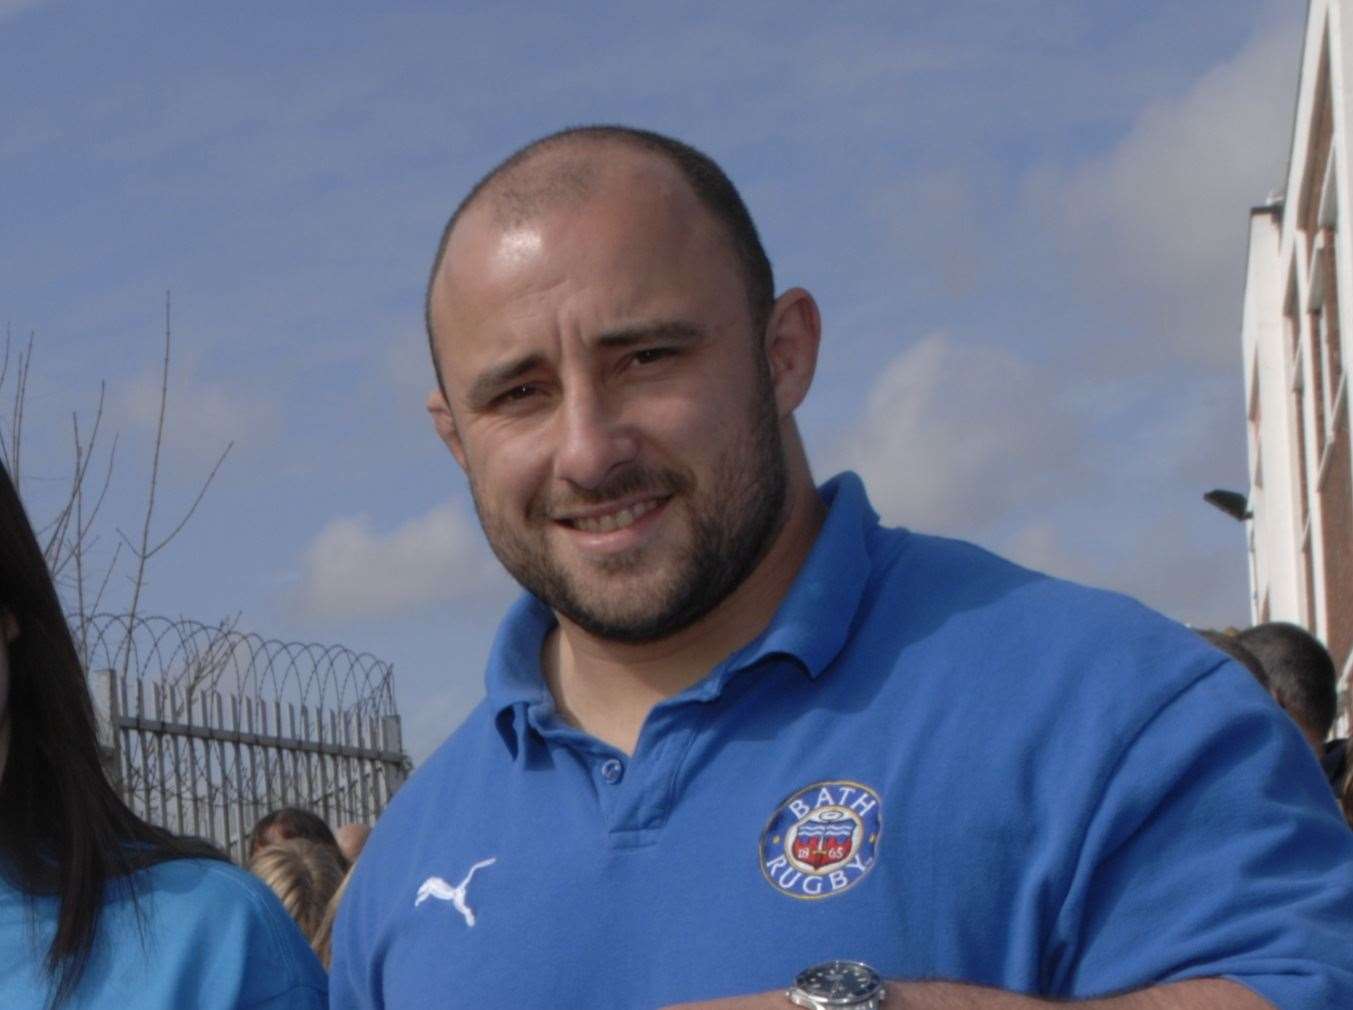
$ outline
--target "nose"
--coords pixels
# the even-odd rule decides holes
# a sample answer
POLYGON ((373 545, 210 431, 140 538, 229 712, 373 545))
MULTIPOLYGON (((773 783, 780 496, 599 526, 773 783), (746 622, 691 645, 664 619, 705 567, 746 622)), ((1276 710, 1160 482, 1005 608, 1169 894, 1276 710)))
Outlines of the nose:
POLYGON ((570 390, 564 397, 557 420, 559 429, 554 468, 556 477, 584 490, 592 490, 602 486, 615 469, 633 461, 637 455, 638 440, 621 414, 620 407, 601 390, 587 385, 570 390))

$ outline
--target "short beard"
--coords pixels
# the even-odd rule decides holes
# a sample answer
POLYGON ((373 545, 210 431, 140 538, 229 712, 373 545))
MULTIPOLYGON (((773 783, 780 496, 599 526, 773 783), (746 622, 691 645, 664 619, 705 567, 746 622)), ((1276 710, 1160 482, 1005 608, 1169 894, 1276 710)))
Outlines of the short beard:
MULTIPOLYGON (((598 639, 635 645, 664 639, 696 623, 734 592, 762 560, 782 525, 787 494, 787 468, 768 368, 762 359, 760 365, 749 438, 729 446, 714 467, 711 486, 702 502, 687 494, 683 499, 691 510, 692 543, 688 560, 661 589, 657 602, 642 612, 624 613, 620 607, 585 602, 570 576, 535 544, 513 534, 482 507, 482 498, 471 474, 471 488, 477 513, 494 553, 511 575, 527 590, 564 617, 598 639)), ((571 500, 601 504, 645 491, 679 495, 694 488, 693 476, 673 470, 650 471, 636 465, 621 472, 584 496, 575 492, 571 500)), ((618 573, 637 571, 645 564, 642 555, 616 557, 600 570, 618 573)), ((551 510, 542 504, 531 510, 531 522, 548 523, 551 510)))

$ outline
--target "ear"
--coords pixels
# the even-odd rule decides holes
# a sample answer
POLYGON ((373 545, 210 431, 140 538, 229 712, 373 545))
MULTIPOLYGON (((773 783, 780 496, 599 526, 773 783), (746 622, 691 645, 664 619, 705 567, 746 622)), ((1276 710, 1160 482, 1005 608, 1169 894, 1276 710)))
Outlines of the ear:
POLYGON ((803 288, 792 288, 779 296, 773 305, 765 336, 765 348, 779 416, 785 419, 800 405, 809 390, 815 370, 821 335, 821 318, 815 299, 803 288))
POLYGON ((438 388, 429 393, 426 402, 426 408, 432 419, 437 435, 450 450, 462 469, 466 469, 466 460, 464 448, 450 407, 442 391, 438 388))

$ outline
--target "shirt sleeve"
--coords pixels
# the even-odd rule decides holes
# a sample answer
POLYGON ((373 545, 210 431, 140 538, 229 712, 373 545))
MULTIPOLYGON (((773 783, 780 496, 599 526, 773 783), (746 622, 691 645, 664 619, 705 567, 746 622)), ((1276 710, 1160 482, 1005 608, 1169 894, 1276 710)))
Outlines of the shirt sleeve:
POLYGON ((1081 851, 1053 929, 1044 975, 1054 991, 1075 998, 1107 995, 1154 983, 1223 975, 1251 988, 1282 1010, 1319 1010, 1353 1006, 1353 840, 1315 759, 1289 719, 1239 667, 1229 661, 1187 686, 1124 743, 1085 827, 1081 851))

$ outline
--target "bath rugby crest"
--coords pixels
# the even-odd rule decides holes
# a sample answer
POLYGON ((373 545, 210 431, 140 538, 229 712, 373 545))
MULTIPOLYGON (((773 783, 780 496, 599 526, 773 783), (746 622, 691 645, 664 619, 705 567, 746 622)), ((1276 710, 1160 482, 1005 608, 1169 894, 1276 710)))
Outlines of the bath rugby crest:
POLYGON ((819 782, 798 790, 777 807, 760 838, 761 870, 768 881, 783 893, 796 898, 813 899, 826 898, 849 889, 868 873, 875 863, 882 832, 881 804, 878 795, 865 785, 845 780, 819 782))

